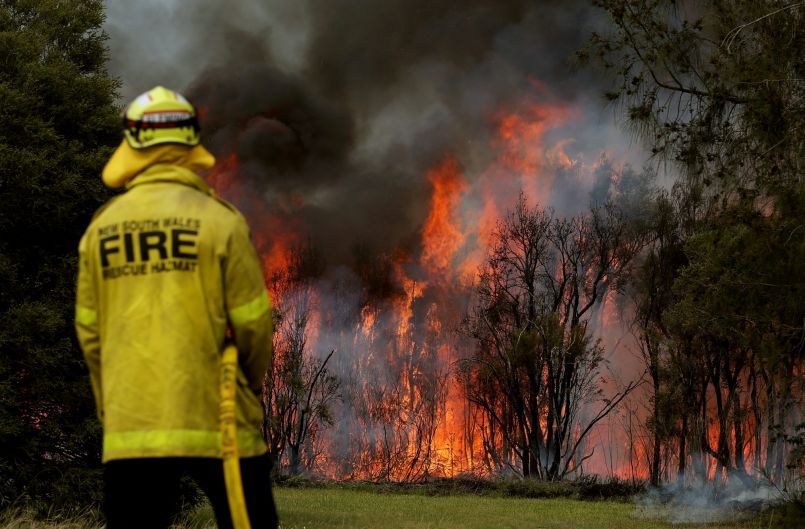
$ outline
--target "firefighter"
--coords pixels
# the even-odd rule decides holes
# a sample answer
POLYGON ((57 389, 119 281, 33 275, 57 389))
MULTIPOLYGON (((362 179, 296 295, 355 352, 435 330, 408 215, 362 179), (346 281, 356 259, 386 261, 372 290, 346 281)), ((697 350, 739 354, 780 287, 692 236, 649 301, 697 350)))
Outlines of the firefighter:
POLYGON ((231 338, 239 350, 236 401, 239 452, 247 508, 252 529, 276 527, 277 520, 269 483, 271 464, 260 432, 263 416, 260 398, 263 376, 271 357, 271 308, 260 265, 243 216, 231 205, 217 197, 197 173, 214 165, 214 158, 201 144, 196 110, 182 95, 158 86, 133 100, 123 116, 124 138, 104 168, 101 179, 109 188, 126 188, 97 211, 79 244, 79 267, 75 321, 79 341, 89 367, 92 388, 103 429, 104 492, 107 528, 167 528, 176 509, 181 476, 189 475, 210 499, 219 528, 232 528, 223 476, 219 424, 219 374, 225 342, 231 338))

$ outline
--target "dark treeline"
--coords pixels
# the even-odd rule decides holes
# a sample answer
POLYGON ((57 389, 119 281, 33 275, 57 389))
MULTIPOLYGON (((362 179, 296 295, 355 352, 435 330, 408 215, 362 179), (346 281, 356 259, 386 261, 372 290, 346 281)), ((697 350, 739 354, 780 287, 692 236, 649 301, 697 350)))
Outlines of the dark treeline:
POLYGON ((656 160, 682 173, 671 191, 658 192, 647 206, 648 248, 638 264, 629 296, 635 307, 634 327, 648 371, 653 394, 648 425, 653 437, 649 465, 652 484, 692 474, 707 479, 706 460, 716 461, 710 477, 720 480, 726 473, 750 485, 760 478, 782 484, 787 464, 795 468, 792 475, 802 477, 803 409, 803 354, 805 350, 805 192, 803 185, 805 126, 805 10, 801 3, 737 1, 682 2, 649 0, 596 2, 608 13, 612 26, 610 33, 595 35, 580 55, 604 68, 616 81, 606 96, 636 135, 648 144, 656 160))
POLYGON ((62 502, 84 502, 99 499, 100 431, 89 386, 88 372, 76 341, 73 322, 77 243, 91 216, 108 195, 98 177, 112 146, 120 141, 118 110, 115 105, 117 83, 106 74, 107 51, 102 30, 103 5, 101 1, 66 2, 46 0, 42 1, 5 1, 0 4, 0 227, 0 507, 34 498, 46 499, 54 509, 62 502))

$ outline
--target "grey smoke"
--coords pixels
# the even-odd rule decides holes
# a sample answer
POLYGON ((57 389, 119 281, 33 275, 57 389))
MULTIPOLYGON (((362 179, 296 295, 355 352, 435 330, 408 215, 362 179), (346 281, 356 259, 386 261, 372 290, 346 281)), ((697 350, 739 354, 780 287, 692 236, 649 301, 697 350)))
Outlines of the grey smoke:
MULTIPOLYGON (((430 190, 424 174, 448 151, 460 159, 471 180, 495 154, 490 147, 493 113, 502 109, 515 110, 523 98, 536 98, 533 80, 543 83, 553 99, 581 107, 583 115, 562 133, 576 138, 570 153, 593 162, 604 148, 623 153, 626 144, 598 104, 599 83, 589 74, 572 71, 571 58, 598 20, 586 1, 384 0, 289 0, 180 3, 151 0, 135 3, 118 1, 107 2, 112 71, 123 79, 122 95, 125 100, 158 83, 182 90, 207 112, 202 122, 205 141, 217 157, 237 153, 241 163, 239 177, 249 189, 264 196, 266 210, 288 212, 290 202, 302 230, 322 249, 330 265, 349 263, 353 247, 363 244, 378 252, 416 251, 419 231, 426 215, 430 190)), ((556 205, 586 206, 589 201, 572 182, 573 175, 559 175, 572 183, 557 188, 556 205)))
POLYGON ((753 490, 745 487, 738 479, 722 484, 698 481, 687 485, 679 481, 649 490, 636 499, 636 517, 659 519, 675 524, 701 524, 737 521, 751 516, 785 500, 785 494, 773 486, 761 484, 753 490))
MULTIPOLYGON (((383 270, 385 257, 403 254, 415 259, 432 192, 425 173, 448 153, 457 157, 469 182, 477 181, 497 155, 493 143, 496 112, 516 112, 529 103, 567 104, 577 109, 576 115, 562 130, 549 132, 546 143, 571 138, 566 147, 570 157, 592 167, 606 151, 611 159, 642 165, 642 152, 632 149, 600 101, 602 82, 588 72, 573 72, 570 57, 600 21, 587 0, 251 0, 180 2, 176 0, 107 1, 112 73, 122 78, 122 103, 159 83, 182 91, 203 110, 202 129, 205 144, 221 159, 236 153, 239 162, 238 181, 242 194, 260 198, 239 203, 255 231, 261 230, 260 219, 268 215, 281 218, 280 226, 293 226, 313 242, 330 267, 318 285, 322 318, 317 356, 337 348, 331 365, 343 382, 346 401, 339 412, 339 429, 328 433, 334 454, 346 454, 357 447, 350 435, 360 423, 370 443, 381 433, 358 421, 363 384, 396 384, 402 351, 377 357, 360 372, 357 367, 372 357, 369 345, 354 341, 360 311, 370 297, 379 308, 377 344, 393 343, 390 307, 401 286, 383 270), (370 373, 369 381, 354 379, 370 373)), ((596 171, 582 171, 577 167, 556 170, 550 205, 560 213, 576 213, 609 194, 616 166, 604 164, 596 171)), ((412 338, 420 351, 428 338, 424 320, 435 298, 442 297, 439 316, 448 330, 466 309, 467 299, 428 292, 414 303, 412 338)), ((421 358, 423 373, 449 369, 431 358, 421 358)), ((478 197, 470 197, 464 208, 480 207, 478 197)), ((424 272, 411 267, 405 272, 415 279, 424 272)))

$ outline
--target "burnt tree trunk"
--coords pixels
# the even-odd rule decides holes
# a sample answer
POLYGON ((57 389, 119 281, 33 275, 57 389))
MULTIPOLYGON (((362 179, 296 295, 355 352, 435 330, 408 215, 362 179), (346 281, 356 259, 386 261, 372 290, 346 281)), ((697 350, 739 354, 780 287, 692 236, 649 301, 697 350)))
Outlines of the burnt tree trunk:
POLYGON ((681 426, 679 436, 679 451, 678 456, 679 460, 678 473, 678 478, 680 482, 684 482, 686 471, 687 454, 686 451, 686 444, 688 436, 688 414, 683 411, 681 422, 681 426))
MULTIPOLYGON (((660 416, 660 411, 657 403, 657 399, 660 392, 659 355, 658 347, 654 344, 647 343, 647 347, 649 348, 650 364, 649 368, 654 392, 653 414, 654 426, 653 431, 654 443, 650 471, 650 483, 655 487, 659 485, 660 477, 661 447, 660 416)), ((652 338, 647 338, 648 343, 652 338)))

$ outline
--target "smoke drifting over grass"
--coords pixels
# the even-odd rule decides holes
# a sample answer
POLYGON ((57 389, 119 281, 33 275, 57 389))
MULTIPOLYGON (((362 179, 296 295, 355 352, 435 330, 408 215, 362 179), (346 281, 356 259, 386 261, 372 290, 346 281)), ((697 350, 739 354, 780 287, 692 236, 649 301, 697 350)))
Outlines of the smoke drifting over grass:
POLYGON ((759 486, 753 490, 746 487, 737 479, 721 485, 711 482, 700 482, 688 487, 678 482, 670 483, 659 488, 651 489, 636 498, 636 516, 643 518, 659 519, 675 524, 701 524, 736 521, 752 517, 773 506, 785 501, 783 493, 777 488, 770 486, 759 486))

